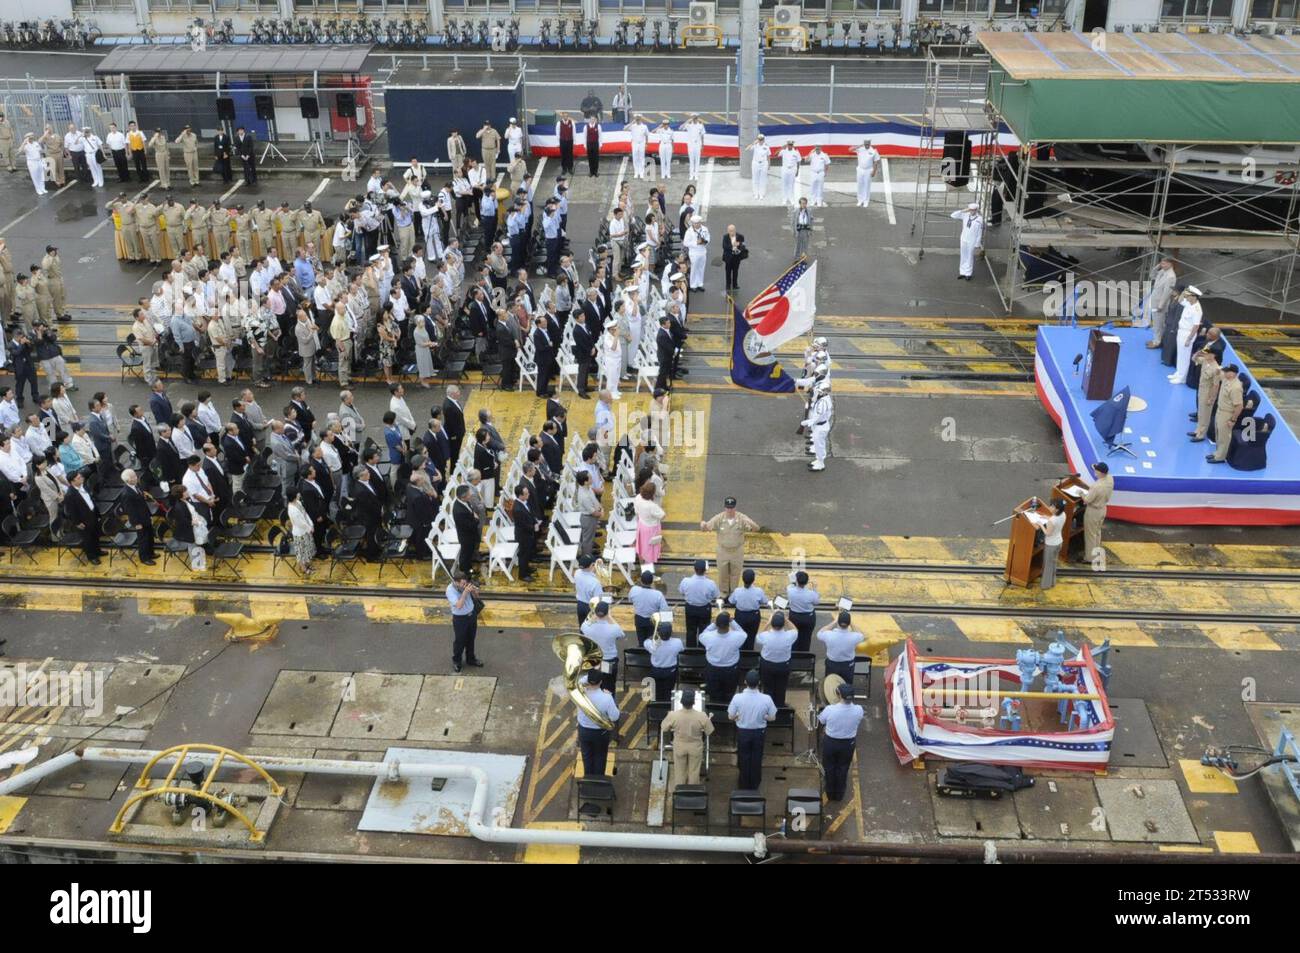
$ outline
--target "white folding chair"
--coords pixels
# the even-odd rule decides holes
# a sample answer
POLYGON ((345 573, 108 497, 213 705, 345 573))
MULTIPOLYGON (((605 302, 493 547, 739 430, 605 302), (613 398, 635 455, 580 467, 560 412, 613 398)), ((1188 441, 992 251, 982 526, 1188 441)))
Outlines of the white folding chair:
POLYGON ((636 361, 637 373, 635 392, 639 392, 641 386, 644 381, 648 389, 653 393, 654 387, 659 375, 659 367, 657 354, 647 350, 647 346, 643 344, 636 361))
POLYGON ((619 570, 624 576, 629 586, 634 585, 633 574, 636 568, 637 555, 634 546, 617 546, 612 539, 608 537, 603 552, 603 557, 611 568, 611 572, 615 569, 619 570))
POLYGON ((546 543, 550 554, 550 567, 548 579, 552 581, 557 564, 570 583, 574 583, 574 574, 577 568, 577 562, 579 551, 577 544, 563 543, 553 521, 547 535, 546 543))
POLYGON ((522 350, 517 351, 515 358, 519 373, 519 379, 517 383, 517 391, 522 391, 526 383, 531 383, 532 387, 536 388, 538 371, 530 339, 522 350))
POLYGON ((509 580, 514 581, 513 571, 517 561, 519 545, 515 542, 501 539, 498 526, 494 523, 489 527, 485 537, 488 548, 489 560, 487 575, 489 581, 494 571, 501 571, 509 580))

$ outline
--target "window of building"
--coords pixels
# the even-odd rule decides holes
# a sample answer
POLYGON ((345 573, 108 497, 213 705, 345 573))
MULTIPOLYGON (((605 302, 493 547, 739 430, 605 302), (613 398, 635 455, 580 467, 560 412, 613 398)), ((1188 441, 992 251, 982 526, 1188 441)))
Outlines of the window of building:
POLYGON ((1202 22, 1210 20, 1230 20, 1232 9, 1232 0, 1162 0, 1161 19, 1188 22, 1202 22))

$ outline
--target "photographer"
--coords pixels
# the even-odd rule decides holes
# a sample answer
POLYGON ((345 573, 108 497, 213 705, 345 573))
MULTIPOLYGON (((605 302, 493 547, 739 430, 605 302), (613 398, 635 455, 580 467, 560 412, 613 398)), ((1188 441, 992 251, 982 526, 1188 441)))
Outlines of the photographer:
POLYGON ((51 327, 42 319, 38 318, 33 325, 33 337, 34 355, 41 364, 47 379, 47 386, 56 381, 61 382, 69 392, 77 389, 67 368, 59 342, 57 329, 51 327))
POLYGON ((470 581, 466 573, 457 569, 446 591, 446 596, 452 612, 453 643, 452 666, 454 672, 460 673, 463 667, 462 660, 471 667, 483 667, 483 662, 476 657, 475 640, 477 632, 478 616, 484 607, 478 587, 470 581))

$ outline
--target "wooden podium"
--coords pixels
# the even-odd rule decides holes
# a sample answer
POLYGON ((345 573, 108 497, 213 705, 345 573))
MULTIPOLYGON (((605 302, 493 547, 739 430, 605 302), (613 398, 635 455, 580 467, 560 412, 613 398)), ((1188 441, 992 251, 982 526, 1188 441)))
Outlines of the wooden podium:
POLYGON ((1032 512, 1046 518, 1053 512, 1048 503, 1040 499, 1034 498, 1023 502, 1015 508, 1010 529, 1005 578, 1008 584, 1027 588, 1042 575, 1043 546, 1039 529, 1025 514, 1032 512))
POLYGON ((1083 382, 1084 396, 1090 400, 1108 400, 1112 397, 1120 347, 1118 337, 1094 327, 1089 333, 1087 353, 1083 382))
POLYGON ((1066 519, 1062 529, 1062 544, 1058 553, 1058 565, 1068 562, 1072 540, 1082 540, 1082 518, 1084 507, 1080 499, 1087 486, 1078 476, 1067 476, 1054 485, 1047 501, 1037 499, 1037 506, 1033 505, 1034 499, 1024 501, 1015 508, 1009 535, 1005 580, 1012 585, 1028 587, 1041 577, 1044 552, 1045 548, 1041 531, 1025 514, 1034 513, 1045 518, 1055 515, 1054 503, 1058 500, 1064 501, 1066 519))
POLYGON ((1065 501, 1065 510, 1066 520, 1062 530, 1063 539, 1059 557, 1061 563, 1068 561, 1072 547, 1083 539, 1082 519, 1085 508, 1082 502, 1082 493, 1089 488, 1079 476, 1070 476, 1063 479, 1053 486, 1051 494, 1051 503, 1060 500, 1065 501))

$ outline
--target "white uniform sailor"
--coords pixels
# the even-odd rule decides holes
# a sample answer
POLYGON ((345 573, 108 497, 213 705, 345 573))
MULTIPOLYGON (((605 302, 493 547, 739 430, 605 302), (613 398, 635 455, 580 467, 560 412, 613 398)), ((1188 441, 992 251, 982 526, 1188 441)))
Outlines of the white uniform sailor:
POLYGON ((523 152, 523 140, 524 134, 522 129, 515 118, 511 118, 504 133, 509 161, 512 161, 523 152))
POLYGON ((822 151, 820 146, 816 146, 810 155, 808 160, 811 172, 810 197, 810 204, 815 207, 825 207, 824 190, 826 172, 831 162, 829 155, 822 151))
POLYGON ((649 130, 642 117, 638 115, 633 122, 626 127, 630 138, 632 163, 634 172, 634 178, 639 179, 646 178, 646 149, 649 136, 649 130))
POLYGON ((654 130, 659 156, 659 174, 662 179, 671 179, 671 165, 673 153, 674 131, 666 119, 654 130))
POLYGON ((878 151, 871 144, 871 140, 866 139, 861 146, 855 149, 857 157, 857 199, 859 207, 869 207, 871 196, 872 184, 880 158, 878 151))
POLYGON ((754 199, 764 199, 766 194, 768 174, 770 162, 769 148, 766 142, 764 135, 760 133, 750 147, 752 151, 751 166, 751 176, 754 199))
POLYGON ((45 163, 41 144, 34 139, 31 133, 27 133, 20 148, 25 156, 28 169, 37 195, 42 196, 46 194, 45 181, 45 163))
POLYGON ((959 278, 970 280, 973 274, 975 252, 982 244, 984 221, 979 212, 978 203, 972 202, 965 209, 952 213, 950 217, 961 222, 959 278))
POLYGON ((699 169, 705 137, 705 126, 697 114, 693 116, 681 127, 681 131, 685 134, 689 161, 689 179, 699 179, 699 169))
POLYGON ((833 420, 833 401, 830 391, 829 381, 823 380, 814 386, 813 395, 814 399, 808 416, 803 423, 811 431, 814 460, 809 464, 809 469, 816 472, 824 470, 829 434, 833 420))
POLYGON ((689 288, 693 291, 704 291, 704 275, 707 262, 707 246, 709 239, 708 231, 699 215, 694 215, 690 221, 690 225, 682 242, 687 249, 690 263, 689 288))
POLYGON ((794 205, 797 197, 797 180, 799 165, 803 159, 791 139, 779 154, 782 164, 782 174, 783 200, 786 205, 794 205))

